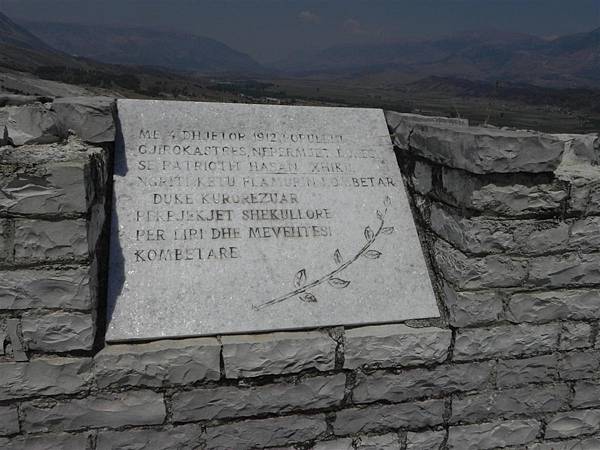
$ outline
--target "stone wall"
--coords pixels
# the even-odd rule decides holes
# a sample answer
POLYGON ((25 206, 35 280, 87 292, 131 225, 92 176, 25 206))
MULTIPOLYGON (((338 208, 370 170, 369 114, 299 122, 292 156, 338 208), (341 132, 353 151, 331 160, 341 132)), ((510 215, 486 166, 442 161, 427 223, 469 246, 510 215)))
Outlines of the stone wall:
POLYGON ((598 141, 595 136, 556 136, 468 126, 465 121, 388 113, 388 118, 440 299, 444 319, 437 321, 240 336, 223 336, 106 346, 103 339, 104 295, 110 167, 114 136, 114 105, 110 99, 19 99, 8 98, 0 112, 4 148, 0 148, 0 342, 0 449, 64 449, 203 448, 356 449, 590 449, 600 447, 600 385, 597 380, 600 356, 596 343, 600 313, 600 178, 598 141))

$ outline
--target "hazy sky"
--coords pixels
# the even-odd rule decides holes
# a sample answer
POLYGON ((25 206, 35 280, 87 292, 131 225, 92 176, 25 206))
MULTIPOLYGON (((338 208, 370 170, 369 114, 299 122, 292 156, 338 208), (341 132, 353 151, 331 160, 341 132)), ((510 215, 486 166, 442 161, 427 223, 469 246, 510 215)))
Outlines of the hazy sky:
POLYGON ((14 19, 27 19, 49 21, 142 26, 184 31, 215 38, 264 62, 272 61, 304 48, 319 48, 349 42, 399 39, 409 37, 429 37, 470 29, 496 28, 501 30, 523 32, 544 36, 551 36, 591 30, 600 26, 600 0, 56 0, 0 0, 0 10, 14 19))

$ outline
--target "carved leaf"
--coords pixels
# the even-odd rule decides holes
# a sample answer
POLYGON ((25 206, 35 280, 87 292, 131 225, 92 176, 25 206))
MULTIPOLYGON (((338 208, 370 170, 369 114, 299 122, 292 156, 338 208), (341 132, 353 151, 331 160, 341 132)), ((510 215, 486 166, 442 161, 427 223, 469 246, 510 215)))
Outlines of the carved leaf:
POLYGON ((302 294, 299 296, 301 301, 310 303, 314 303, 318 301, 317 300, 316 297, 312 294, 307 292, 307 293, 302 294))
POLYGON ((369 241, 373 239, 374 235, 374 234, 370 226, 367 226, 364 231, 365 238, 369 241))
POLYGON ((382 228, 382 233, 386 235, 390 235, 391 234, 395 231, 394 227, 386 227, 382 228))
POLYGON ((294 285, 298 288, 305 284, 307 278, 305 269, 300 269, 302 270, 298 271, 296 275, 295 274, 294 285))
POLYGON ((332 278, 328 280, 328 282, 331 286, 339 289, 346 288, 350 283, 350 281, 345 280, 338 278, 332 278))
POLYGON ((337 264, 341 264, 343 260, 341 253, 338 248, 334 253, 334 259, 336 263, 337 264))
POLYGON ((378 209, 376 213, 378 218, 378 219, 383 221, 384 217, 382 212, 379 210, 378 209))
POLYGON ((370 259, 376 259, 380 257, 382 253, 378 251, 374 250, 370 250, 366 252, 365 251, 364 256, 370 259))
POLYGON ((384 206, 389 207, 391 205, 391 201, 390 197, 386 195, 384 199, 384 206))

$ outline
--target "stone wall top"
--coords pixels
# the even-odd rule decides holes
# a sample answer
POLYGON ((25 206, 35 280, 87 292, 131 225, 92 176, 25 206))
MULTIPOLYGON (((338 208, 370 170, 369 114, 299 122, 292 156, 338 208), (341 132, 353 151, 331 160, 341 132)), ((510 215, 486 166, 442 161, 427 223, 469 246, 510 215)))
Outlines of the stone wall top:
POLYGON ((387 111, 386 117, 394 142, 398 147, 409 150, 416 155, 440 164, 478 174, 520 172, 533 173, 554 172, 561 164, 568 148, 573 148, 579 160, 586 160, 592 164, 597 163, 600 153, 600 142, 597 134, 582 135, 570 134, 550 134, 533 131, 487 126, 471 126, 464 119, 451 119, 404 114, 387 111))

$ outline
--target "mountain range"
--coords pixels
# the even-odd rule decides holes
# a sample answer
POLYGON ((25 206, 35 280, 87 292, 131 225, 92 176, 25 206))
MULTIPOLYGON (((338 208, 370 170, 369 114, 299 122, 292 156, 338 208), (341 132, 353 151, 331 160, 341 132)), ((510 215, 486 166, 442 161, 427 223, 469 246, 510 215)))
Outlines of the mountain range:
POLYGON ((588 32, 547 39, 526 34, 489 30, 469 31, 433 39, 341 45, 319 50, 292 54, 288 58, 265 67, 251 57, 211 38, 186 33, 122 27, 23 21, 18 25, 0 13, 0 66, 21 70, 54 67, 84 68, 101 65, 102 70, 131 70, 142 67, 194 75, 228 75, 265 78, 309 78, 318 79, 345 78, 364 79, 389 85, 416 81, 433 76, 484 82, 494 84, 498 82, 530 84, 547 87, 600 87, 600 28, 588 32))
POLYGON ((431 76, 449 76, 474 80, 522 82, 557 87, 600 86, 600 28, 589 32, 548 39, 525 34, 509 33, 493 30, 463 32, 437 39, 335 46, 323 50, 296 55, 278 63, 278 68, 299 76, 323 74, 343 74, 360 75, 386 72, 391 76, 395 74, 411 75, 416 77, 431 76))
POLYGON ((50 46, 72 56, 79 56, 110 64, 133 65, 164 68, 177 71, 207 74, 227 73, 252 75, 266 72, 264 68, 247 54, 237 51, 214 39, 186 33, 155 30, 136 27, 132 28, 66 23, 50 23, 21 21, 22 25, 50 46))

